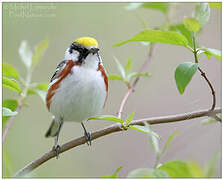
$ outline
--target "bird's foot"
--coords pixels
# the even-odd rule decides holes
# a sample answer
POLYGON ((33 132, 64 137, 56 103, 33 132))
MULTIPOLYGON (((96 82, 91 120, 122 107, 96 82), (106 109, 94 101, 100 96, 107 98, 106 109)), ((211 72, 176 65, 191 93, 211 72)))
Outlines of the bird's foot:
POLYGON ((61 148, 60 145, 57 145, 53 146, 52 150, 56 151, 56 159, 60 158, 59 157, 59 153, 61 148))
POLYGON ((91 135, 88 131, 87 133, 86 131, 85 136, 87 140, 87 145, 90 146, 91 146, 91 135))

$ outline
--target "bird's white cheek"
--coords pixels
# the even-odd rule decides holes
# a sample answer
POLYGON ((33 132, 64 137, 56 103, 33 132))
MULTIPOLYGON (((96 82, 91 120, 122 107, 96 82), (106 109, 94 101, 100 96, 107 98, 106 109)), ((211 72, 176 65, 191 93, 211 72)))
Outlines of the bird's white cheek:
POLYGON ((78 60, 79 52, 74 50, 73 49, 72 53, 69 52, 69 48, 68 48, 65 53, 64 61, 65 60, 70 60, 77 61, 78 60))

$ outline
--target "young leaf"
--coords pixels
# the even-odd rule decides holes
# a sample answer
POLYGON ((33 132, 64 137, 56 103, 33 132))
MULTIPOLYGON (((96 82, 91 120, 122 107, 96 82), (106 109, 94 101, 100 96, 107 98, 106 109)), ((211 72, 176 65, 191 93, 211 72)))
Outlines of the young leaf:
POLYGON ((193 178, 204 178, 204 173, 200 166, 200 165, 193 161, 189 161, 188 163, 187 161, 188 168, 189 166, 190 173, 193 178))
POLYGON ((219 2, 209 2, 209 6, 212 7, 216 8, 220 10, 222 7, 221 3, 219 2))
POLYGON ((100 178, 118 178, 118 177, 117 173, 122 169, 122 165, 121 167, 117 168, 114 174, 110 175, 105 175, 100 178))
POLYGON ((200 2, 202 3, 198 3, 195 7, 194 16, 199 22, 200 20, 200 25, 203 26, 208 22, 210 15, 210 9, 209 4, 205 2, 200 2))
POLYGON ((167 173, 165 171, 157 169, 145 168, 139 168, 141 169, 136 169, 130 172, 127 177, 130 178, 165 178, 169 177, 167 173))
POLYGON ((209 119, 205 119, 201 121, 201 125, 205 125, 218 122, 215 118, 207 118, 209 119))
POLYGON ((209 178, 214 176, 216 170, 216 166, 217 162, 220 158, 221 154, 221 152, 218 152, 206 165, 205 163, 204 172, 204 176, 209 178))
POLYGON ((155 132, 151 130, 147 127, 138 125, 130 125, 129 128, 142 132, 148 134, 150 134, 160 139, 160 136, 155 132))
POLYGON ((209 60, 211 56, 213 56, 219 60, 220 62, 222 59, 221 51, 216 49, 207 48, 203 48, 199 51, 202 51, 198 54, 204 53, 205 53, 205 54, 208 58, 209 60))
POLYGON ((196 63, 189 62, 185 62, 181 64, 176 68, 175 74, 175 78, 178 90, 179 90, 180 94, 183 94, 186 87, 188 85, 196 71, 197 71, 198 67, 198 64, 196 63))
POLYGON ((35 89, 29 89, 27 92, 28 95, 36 95, 40 97, 44 103, 46 103, 46 99, 45 101, 46 97, 46 91, 35 89))
POLYGON ((115 74, 112 74, 108 75, 108 80, 119 80, 123 81, 123 78, 120 76, 115 74))
POLYGON ((125 66, 125 74, 128 75, 132 68, 132 58, 130 57, 127 62, 125 66))
POLYGON ((164 14, 168 12, 169 3, 165 2, 144 2, 146 3, 142 3, 141 7, 154 9, 155 10, 159 10, 164 13, 164 14))
POLYGON ((21 91, 19 84, 17 83, 18 82, 12 79, 9 79, 5 77, 2 77, 2 83, 3 87, 7 88, 16 92, 20 93, 21 91))
POLYGON ((97 116, 88 118, 88 120, 106 120, 116 122, 123 124, 123 120, 119 118, 115 117, 117 116, 109 115, 100 115, 102 116, 97 116))
POLYGON ((5 107, 2 108, 3 112, 3 116, 14 116, 18 113, 16 112, 10 111, 12 110, 5 107))
POLYGON ((7 100, 3 100, 2 105, 2 106, 7 108, 13 111, 15 111, 18 105, 17 101, 13 99, 5 99, 7 100))
POLYGON ((127 117, 125 123, 126 121, 126 126, 130 126, 129 125, 132 121, 133 118, 135 114, 135 112, 133 112, 127 117))
POLYGON ((184 18, 184 24, 186 28, 190 31, 194 32, 198 32, 200 29, 200 22, 194 18, 184 18))
POLYGON ((17 79, 19 78, 19 75, 17 71, 13 66, 9 64, 3 63, 2 69, 3 71, 3 76, 4 76, 17 79))
POLYGON ((42 91, 47 91, 49 84, 47 83, 40 83, 36 85, 35 88, 42 91))
POLYGON ((115 56, 114 58, 115 60, 118 68, 120 72, 122 77, 125 78, 126 74, 125 76, 125 71, 123 67, 119 61, 115 56))
POLYGON ((28 70, 31 66, 32 60, 32 52, 29 46, 28 45, 27 41, 23 40, 21 43, 19 50, 19 53, 22 61, 28 70))
POLYGON ((40 59, 43 55, 47 47, 48 47, 49 41, 47 38, 46 40, 45 40, 37 45, 36 49, 32 58, 32 66, 34 66, 38 63, 40 59))
MULTIPOLYGON (((193 47, 192 36, 192 32, 187 29, 184 25, 185 24, 174 24, 176 25, 171 25, 170 27, 170 31, 175 31, 180 33, 184 36, 185 36, 188 42, 188 45, 191 47, 193 47)), ((197 44, 196 47, 199 47, 197 44)))
MULTIPOLYGON (((161 156, 160 155, 159 141, 157 137, 150 134, 149 135, 149 139, 150 145, 151 145, 153 149, 156 154, 157 157, 161 156)), ((147 123, 145 121, 145 126, 151 130, 152 132, 152 130, 151 126, 147 123)))
POLYGON ((127 80, 129 81, 133 78, 141 76, 148 77, 152 76, 150 75, 152 74, 146 73, 133 72, 129 74, 128 73, 127 80))
MULTIPOLYGON (((14 112, 14 110, 15 112, 18 105, 17 101, 13 99, 5 99, 7 100, 3 100, 2 105, 4 107, 9 109, 14 112)), ((6 122, 9 117, 5 116, 3 117, 2 118, 3 124, 2 125, 4 129, 4 127, 6 122)))
POLYGON ((191 175, 190 170, 187 163, 182 161, 170 161, 168 162, 167 162, 160 166, 158 169, 162 170, 168 173, 168 175, 172 178, 190 178, 192 177, 192 173, 191 175))
POLYGON ((118 43, 112 46, 120 46, 125 44, 129 42, 135 41, 139 41, 159 43, 164 43, 176 45, 185 46, 185 48, 188 44, 188 42, 186 38, 182 35, 176 32, 155 30, 146 30, 139 33, 128 40, 118 43))
POLYGON ((162 150, 162 154, 166 153, 165 152, 168 148, 172 142, 173 138, 179 134, 179 131, 177 130, 173 132, 168 138, 162 150))

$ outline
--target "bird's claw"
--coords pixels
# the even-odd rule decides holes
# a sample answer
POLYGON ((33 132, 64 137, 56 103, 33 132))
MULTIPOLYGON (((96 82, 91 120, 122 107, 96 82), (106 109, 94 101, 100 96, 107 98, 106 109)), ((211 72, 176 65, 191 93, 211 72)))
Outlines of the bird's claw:
POLYGON ((56 159, 60 158, 59 157, 59 153, 61 148, 59 145, 54 145, 56 146, 53 146, 52 150, 55 151, 56 151, 56 159))
POLYGON ((87 140, 87 145, 90 146, 91 146, 91 135, 88 131, 87 133, 86 131, 85 136, 87 140))

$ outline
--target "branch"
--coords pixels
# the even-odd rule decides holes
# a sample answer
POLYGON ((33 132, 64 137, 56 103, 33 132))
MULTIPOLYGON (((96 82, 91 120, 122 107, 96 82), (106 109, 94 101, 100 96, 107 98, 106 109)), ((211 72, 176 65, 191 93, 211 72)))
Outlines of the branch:
MULTIPOLYGON (((2 137, 2 141, 3 143, 9 131, 16 116, 11 116, 9 120, 8 119, 7 124, 2 137)), ((19 105, 16 110, 16 112, 19 112, 21 110, 21 106, 19 105)))
POLYGON ((216 100, 215 91, 211 83, 208 79, 204 71, 199 67, 198 68, 199 72, 200 70, 201 76, 203 76, 206 81, 208 84, 210 88, 212 93, 213 101, 212 105, 211 110, 215 110, 214 109, 216 105, 216 100))
MULTIPOLYGON (((118 118, 121 118, 123 110, 124 107, 126 103, 128 98, 134 90, 135 87, 140 78, 140 76, 138 76, 134 81, 132 85, 128 90, 124 96, 121 103, 118 114, 118 118)), ((140 68, 138 72, 141 73, 142 73, 147 66, 150 61, 150 58, 151 60, 153 54, 154 44, 151 44, 149 50, 149 52, 148 57, 140 68)))
MULTIPOLYGON (((222 109, 221 108, 217 108, 214 110, 202 110, 183 114, 164 116, 158 117, 154 117, 136 120, 131 123, 130 125, 140 125, 144 126, 144 122, 146 122, 150 124, 155 124, 168 123, 181 121, 188 120, 200 117, 209 116, 214 116, 222 111, 222 109)), ((23 176, 32 171, 47 161, 56 156, 56 151, 52 150, 43 155, 43 156, 31 162, 23 168, 16 173, 15 177, 23 176)), ((121 124, 118 123, 92 133, 91 135, 91 139, 93 140, 115 132, 124 131, 125 131, 121 124)), ((68 142, 61 146, 60 153, 62 153, 87 142, 85 135, 81 137, 68 142)))

